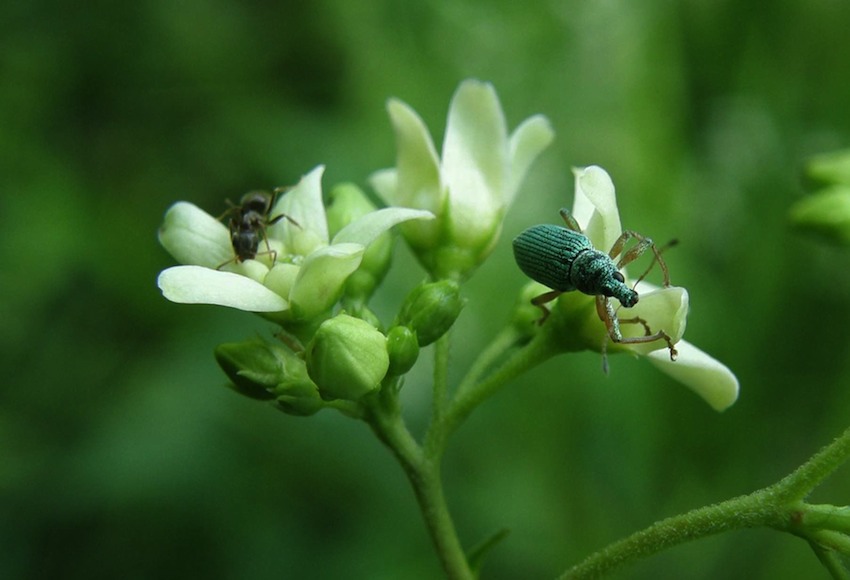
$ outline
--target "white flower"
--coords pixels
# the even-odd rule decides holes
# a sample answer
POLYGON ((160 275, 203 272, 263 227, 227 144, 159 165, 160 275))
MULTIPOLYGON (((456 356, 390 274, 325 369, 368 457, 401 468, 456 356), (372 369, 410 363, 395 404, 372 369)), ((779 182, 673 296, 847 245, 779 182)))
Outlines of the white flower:
MULTIPOLYGON (((281 219, 266 228, 268 243, 276 259, 275 263, 267 252, 240 263, 235 260, 228 227, 194 205, 186 202, 178 202, 169 209, 159 233, 160 243, 183 265, 169 268, 159 274, 158 285, 166 298, 174 302, 212 304, 261 313, 279 313, 278 319, 296 321, 309 320, 329 310, 338 300, 346 280, 359 266, 365 249, 376 237, 396 224, 410 220, 433 219, 431 212, 402 208, 387 208, 369 213, 350 223, 329 240, 325 209, 322 203, 321 178, 324 168, 320 165, 308 174, 291 190, 280 196, 269 215, 273 218, 282 214, 292 219, 281 219)), ((265 252, 264 241, 259 248, 265 252)))
POLYGON ((503 218, 531 164, 553 139, 554 133, 547 119, 539 115, 526 119, 509 137, 506 121, 494 88, 490 84, 467 79, 459 86, 451 101, 441 159, 424 123, 414 110, 399 100, 391 99, 387 107, 396 135, 398 152, 396 167, 377 172, 369 179, 375 190, 392 205, 429 210, 438 217, 435 221, 403 224, 401 231, 425 268, 436 278, 461 278, 470 272, 488 256, 498 238, 503 218))
MULTIPOLYGON (((612 345, 612 349, 624 349, 646 357, 656 366, 697 393, 716 410, 721 411, 732 405, 738 397, 739 383, 734 374, 724 365, 688 342, 680 339, 685 330, 688 307, 688 294, 684 288, 676 287, 658 288, 642 282, 637 288, 640 298, 638 304, 626 311, 620 310, 620 317, 627 318, 637 316, 645 320, 653 331, 664 330, 675 344, 678 355, 675 361, 671 361, 665 342, 661 340, 648 343, 612 345)), ((576 181, 573 215, 584 230, 594 247, 607 252, 622 233, 614 186, 607 172, 596 166, 574 170, 576 181)), ((624 336, 634 336, 644 333, 641 325, 621 324, 624 336)), ((602 325, 597 317, 596 324, 602 325)))

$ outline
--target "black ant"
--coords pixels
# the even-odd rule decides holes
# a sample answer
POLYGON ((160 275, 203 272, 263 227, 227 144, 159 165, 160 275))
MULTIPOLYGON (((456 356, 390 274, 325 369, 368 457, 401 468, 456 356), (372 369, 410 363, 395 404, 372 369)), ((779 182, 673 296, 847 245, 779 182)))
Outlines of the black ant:
POLYGON ((228 225, 235 257, 221 264, 217 270, 233 261, 240 263, 246 260, 253 259, 259 254, 271 256, 273 264, 276 259, 276 252, 272 250, 269 244, 266 228, 276 223, 282 219, 286 219, 295 226, 300 227, 298 223, 286 214, 282 214, 272 218, 269 215, 277 195, 282 190, 276 189, 273 194, 262 191, 252 191, 242 196, 239 205, 235 205, 228 201, 231 206, 219 219, 231 214, 228 225), (265 241, 267 252, 258 252, 261 238, 265 241))

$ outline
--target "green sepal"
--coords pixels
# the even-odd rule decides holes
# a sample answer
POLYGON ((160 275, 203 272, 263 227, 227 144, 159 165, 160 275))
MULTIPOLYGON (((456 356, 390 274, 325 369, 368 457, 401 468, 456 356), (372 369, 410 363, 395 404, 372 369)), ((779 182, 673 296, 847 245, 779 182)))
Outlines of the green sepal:
POLYGON ((321 398, 315 384, 309 380, 305 380, 300 382, 294 382, 287 385, 280 385, 275 391, 284 393, 276 397, 275 404, 276 408, 289 415, 302 416, 309 416, 315 414, 325 406, 324 402, 321 398))
POLYGON ((316 386, 309 378, 304 360, 293 352, 286 346, 258 338, 238 343, 225 343, 215 348, 215 358, 232 382, 231 388, 242 394, 255 399, 267 401, 276 399, 279 407, 289 414, 302 415, 309 415, 318 411, 323 405, 316 386))
POLYGON ((260 339, 255 339, 249 341, 234 343, 227 343, 219 345, 215 348, 215 358, 219 365, 232 382, 231 388, 243 395, 260 400, 269 400, 274 399, 273 388, 281 382, 282 372, 282 366, 278 358, 266 342, 260 339))

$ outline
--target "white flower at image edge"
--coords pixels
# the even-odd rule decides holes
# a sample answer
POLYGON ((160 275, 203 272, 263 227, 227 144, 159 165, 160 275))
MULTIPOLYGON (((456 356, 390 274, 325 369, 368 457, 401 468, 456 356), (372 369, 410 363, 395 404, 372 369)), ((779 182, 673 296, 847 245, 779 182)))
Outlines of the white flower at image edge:
POLYGON ((219 305, 257 313, 284 313, 292 320, 308 320, 330 309, 339 298, 346 280, 360 265, 365 248, 382 233, 397 224, 413 219, 433 219, 434 215, 427 211, 402 208, 386 208, 369 213, 350 223, 329 240, 327 218, 322 200, 321 179, 325 167, 319 166, 302 178, 296 186, 279 197, 269 214, 272 218, 284 215, 291 219, 281 219, 266 228, 269 246, 276 256, 276 262, 272 264, 263 241, 257 257, 240 263, 235 262, 228 226, 189 202, 177 202, 167 212, 159 236, 161 244, 182 265, 166 269, 158 276, 158 285, 165 297, 174 302, 219 305))
MULTIPOLYGON (((739 391, 739 382, 729 368, 688 342, 680 339, 685 329, 688 306, 688 295, 686 289, 678 287, 660 288, 642 282, 638 287, 640 298, 639 303, 629 310, 629 317, 638 316, 644 319, 653 330, 662 329, 669 334, 675 343, 678 357, 672 362, 664 342, 617 345, 647 359, 661 370, 694 391, 716 410, 721 411, 732 405, 737 399, 739 391)), ((607 252, 622 233, 613 182, 606 171, 596 165, 574 170, 576 181, 573 215, 584 230, 594 247, 607 252)), ((640 325, 622 325, 624 334, 628 334, 628 328, 640 325)))
POLYGON ((439 277, 462 277, 487 257, 498 239, 503 218, 531 165, 554 138, 554 132, 545 116, 537 115, 527 118, 509 135, 506 120, 495 90, 491 84, 474 80, 467 80, 461 83, 451 100, 441 157, 423 120, 411 107, 397 99, 390 99, 387 107, 397 140, 396 167, 375 172, 370 178, 370 183, 383 199, 392 205, 430 210, 438 217, 435 221, 405 224, 400 230, 427 269, 439 277))

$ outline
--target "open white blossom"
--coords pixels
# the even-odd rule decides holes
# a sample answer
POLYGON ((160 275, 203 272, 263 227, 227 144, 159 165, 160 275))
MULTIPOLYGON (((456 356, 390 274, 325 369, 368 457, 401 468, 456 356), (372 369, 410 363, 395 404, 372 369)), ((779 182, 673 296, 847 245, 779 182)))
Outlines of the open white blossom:
POLYGON ((324 167, 318 165, 293 188, 280 196, 269 215, 273 217, 284 215, 290 219, 281 219, 265 228, 268 244, 273 253, 258 254, 255 259, 236 262, 228 227, 193 204, 179 201, 168 210, 159 233, 160 243, 183 265, 168 268, 159 274, 158 285, 166 298, 174 302, 212 304, 261 313, 278 313, 279 319, 295 321, 309 320, 329 310, 340 297, 346 279, 359 267, 365 248, 379 235, 395 225, 410 220, 434 219, 429 211, 404 208, 387 208, 369 213, 350 223, 329 240, 327 220, 322 200, 321 179, 324 167))
POLYGON ((458 88, 451 101, 442 153, 438 155, 432 139, 423 121, 411 107, 396 99, 391 99, 387 107, 397 138, 397 162, 395 167, 377 172, 370 178, 371 185, 391 205, 429 210, 437 220, 405 223, 400 229, 423 266, 436 278, 461 278, 467 275, 489 255, 499 236, 504 215, 532 163, 553 139, 554 133, 547 119, 540 114, 526 119, 510 136, 500 103, 492 84, 467 79, 458 88))
MULTIPOLYGON (((643 282, 637 287, 640 297, 638 304, 628 310, 628 317, 637 316, 645 320, 652 330, 665 330, 675 344, 678 355, 675 361, 671 360, 664 340, 647 343, 610 345, 612 349, 623 349, 648 358, 657 367, 694 391, 716 410, 725 410, 738 399, 739 382, 733 373, 723 364, 691 344, 680 339, 685 329, 688 310, 688 293, 684 288, 673 286, 661 288, 643 282)), ((573 215, 595 248, 609 250, 622 232, 614 186, 610 176, 601 167, 592 166, 574 170, 576 181, 573 215)), ((622 325, 623 335, 628 336, 642 334, 641 325, 622 325)))

